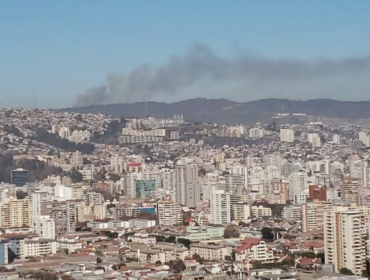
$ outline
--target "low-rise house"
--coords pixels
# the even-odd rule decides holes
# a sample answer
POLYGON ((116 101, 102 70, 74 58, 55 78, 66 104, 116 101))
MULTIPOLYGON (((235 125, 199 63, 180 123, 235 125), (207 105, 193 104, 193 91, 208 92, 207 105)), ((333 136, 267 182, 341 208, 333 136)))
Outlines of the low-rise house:
POLYGON ((235 249, 235 260, 238 261, 243 262, 246 260, 255 260, 263 262, 273 262, 274 258, 272 250, 268 248, 266 242, 259 238, 245 238, 242 242, 242 244, 235 249))
POLYGON ((199 244, 192 244, 190 250, 190 257, 194 255, 194 254, 198 254, 202 259, 207 260, 221 261, 225 260, 225 256, 227 256, 227 249, 225 246, 221 245, 217 245, 199 244))

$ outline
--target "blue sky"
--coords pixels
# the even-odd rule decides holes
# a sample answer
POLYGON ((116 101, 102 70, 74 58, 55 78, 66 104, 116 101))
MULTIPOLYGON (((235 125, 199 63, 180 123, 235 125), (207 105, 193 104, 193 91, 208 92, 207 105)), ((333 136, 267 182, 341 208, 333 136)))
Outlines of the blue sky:
MULTIPOLYGON (((38 107, 49 108, 72 106, 77 95, 83 93, 88 89, 105 83, 107 75, 111 73, 126 73, 143 64, 161 65, 173 54, 183 54, 195 42, 201 42, 207 45, 220 56, 226 56, 231 52, 239 51, 266 56, 273 59, 286 58, 307 60, 323 58, 340 59, 350 57, 365 57, 370 55, 370 1, 317 0, 309 1, 282 0, 276 1, 199 1, 195 0, 183 1, 132 1, 112 0, 108 1, 82 0, 44 1, 37 0, 27 1, 0 0, 0 106, 5 103, 7 91, 13 107, 33 107, 33 90, 36 90, 36 102, 38 107)), ((368 89, 366 82, 355 99, 365 98, 364 92, 368 89)), ((348 99, 348 95, 338 94, 337 99, 348 99)), ((297 94, 301 98, 306 99, 311 97, 297 94)))

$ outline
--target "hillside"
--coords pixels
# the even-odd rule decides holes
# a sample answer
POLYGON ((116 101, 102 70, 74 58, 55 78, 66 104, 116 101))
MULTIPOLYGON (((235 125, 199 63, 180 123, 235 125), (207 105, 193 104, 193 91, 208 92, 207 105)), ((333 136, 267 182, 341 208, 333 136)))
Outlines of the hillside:
MULTIPOLYGON (((241 103, 242 102, 235 102, 224 99, 209 99, 200 98, 196 99, 191 99, 173 103, 151 102, 147 103, 148 110, 148 115, 159 118, 165 118, 173 116, 175 114, 183 114, 185 119, 189 120, 207 122, 230 123, 244 123, 267 122, 270 120, 271 116, 277 113, 302 113, 319 117, 343 118, 356 119, 370 119, 370 101, 353 102, 332 100, 328 99, 319 99, 303 101, 296 100, 276 99, 266 99, 241 103)), ((62 111, 88 113, 101 113, 111 115, 118 117, 145 117, 146 113, 145 102, 138 102, 129 104, 113 104, 61 109, 62 111)))

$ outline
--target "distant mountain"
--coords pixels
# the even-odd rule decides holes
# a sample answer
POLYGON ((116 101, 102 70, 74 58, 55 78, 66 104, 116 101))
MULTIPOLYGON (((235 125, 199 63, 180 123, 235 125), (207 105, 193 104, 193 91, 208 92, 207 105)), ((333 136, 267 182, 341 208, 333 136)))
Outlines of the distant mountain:
POLYGON ((85 107, 61 109, 61 111, 88 113, 101 113, 118 117, 145 117, 147 111, 150 116, 158 118, 166 118, 171 117, 175 114, 183 114, 185 119, 195 121, 225 123, 244 123, 267 122, 271 121, 271 117, 278 113, 303 113, 309 115, 320 117, 345 118, 354 119, 370 119, 370 101, 352 102, 327 99, 317 99, 304 101, 281 99, 268 99, 246 102, 235 102, 224 99, 214 99, 196 98, 173 103, 147 102, 147 110, 144 102, 140 102, 128 104, 118 104, 98 105, 85 107))

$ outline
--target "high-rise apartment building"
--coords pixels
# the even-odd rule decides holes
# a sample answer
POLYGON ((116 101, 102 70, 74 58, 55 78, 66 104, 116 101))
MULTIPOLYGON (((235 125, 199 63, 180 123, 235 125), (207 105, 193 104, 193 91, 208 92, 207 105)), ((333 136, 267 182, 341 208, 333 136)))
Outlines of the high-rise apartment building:
POLYGON ((34 233, 38 234, 40 238, 46 239, 50 239, 54 240, 56 236, 55 233, 55 223, 54 219, 53 219, 48 216, 37 216, 32 218, 32 226, 34 233))
POLYGON ((365 165, 364 161, 360 160, 350 160, 349 162, 350 176, 353 178, 357 178, 363 180, 364 176, 364 169, 365 165))
POLYGON ((251 206, 244 202, 238 202, 240 203, 236 203, 232 204, 232 216, 233 220, 241 220, 241 221, 249 219, 251 216, 251 206))
POLYGON ((307 202, 302 204, 302 231, 305 232, 321 229, 323 228, 323 221, 324 201, 314 200, 313 201, 307 202))
POLYGON ((340 199, 344 199, 351 203, 355 203, 357 202, 358 194, 361 188, 361 180, 362 179, 358 178, 347 177, 342 179, 340 195, 340 199))
POLYGON ((325 264, 333 264, 337 273, 343 268, 346 268, 352 271, 356 275, 361 275, 363 270, 365 269, 365 262, 366 254, 365 250, 366 246, 365 244, 366 230, 364 230, 364 222, 363 215, 360 210, 346 206, 333 205, 324 210, 324 235, 325 257, 325 264))
POLYGON ((83 154, 81 152, 77 151, 72 153, 71 158, 70 160, 72 165, 76 167, 80 167, 83 166, 83 154))
POLYGON ((172 169, 166 168, 164 168, 160 170, 161 186, 164 190, 173 190, 174 188, 174 172, 172 169))
POLYGON ((308 141, 312 146, 314 148, 315 148, 321 147, 321 139, 319 134, 315 133, 311 133, 307 135, 308 141))
POLYGON ((366 132, 365 131, 361 131, 360 133, 359 131, 359 139, 366 147, 367 143, 367 140, 368 136, 366 132))
POLYGON ((17 186, 23 186, 27 184, 28 182, 28 170, 23 169, 21 168, 17 168, 19 169, 12 170, 11 173, 11 183, 17 186))
POLYGON ((211 193, 211 197, 210 201, 211 207, 211 222, 215 224, 223 224, 230 223, 231 219, 230 206, 230 194, 226 192, 223 190, 213 190, 211 193))
POLYGON ((305 172, 301 171, 300 172, 296 172, 291 174, 289 178, 289 198, 292 202, 294 200, 294 196, 299 194, 303 192, 303 191, 307 189, 307 176, 305 172))
POLYGON ((9 261, 8 256, 8 240, 6 239, 0 239, 0 265, 4 265, 8 264, 9 261))
POLYGON ((295 138, 294 134, 294 130, 293 129, 283 128, 281 129, 280 130, 280 141, 283 142, 294 142, 295 138))
POLYGON ((125 170, 127 165, 123 157, 121 156, 112 156, 110 160, 110 165, 112 172, 114 172, 116 174, 122 174, 125 170))
POLYGON ((50 200, 50 197, 49 193, 43 191, 35 190, 31 193, 31 212, 33 217, 42 215, 43 203, 50 200))
POLYGON ((18 227, 29 226, 31 222, 31 205, 29 200, 25 199, 20 199, 10 198, 0 203, 0 227, 3 228, 18 227))
POLYGON ((264 130, 261 128, 251 128, 249 131, 249 138, 255 139, 262 138, 264 134, 264 130))
POLYGON ((341 139, 339 135, 335 134, 334 136, 333 134, 333 140, 332 140, 334 144, 339 145, 341 143, 341 139))
POLYGON ((309 185, 309 199, 312 200, 327 201, 327 191, 326 187, 320 187, 317 185, 309 185))
POLYGON ((185 205, 189 207, 196 207, 196 202, 200 201, 201 187, 198 174, 198 166, 193 162, 186 159, 179 159, 176 163, 175 168, 175 172, 176 192, 177 202, 181 205, 185 205))
POLYGON ((69 127, 60 127, 58 130, 59 136, 60 138, 69 139, 71 135, 71 131, 70 131, 69 127))
POLYGON ((51 217, 55 222, 55 233, 57 237, 65 233, 75 232, 76 220, 77 220, 76 209, 76 202, 71 200, 66 201, 50 201, 43 204, 42 214, 51 217))
POLYGON ((171 226, 182 223, 182 217, 181 208, 179 204, 172 201, 172 199, 170 195, 166 195, 168 196, 164 196, 160 201, 159 200, 157 205, 158 207, 157 211, 158 219, 158 224, 161 226, 171 226))

